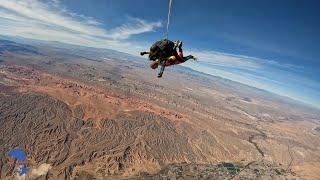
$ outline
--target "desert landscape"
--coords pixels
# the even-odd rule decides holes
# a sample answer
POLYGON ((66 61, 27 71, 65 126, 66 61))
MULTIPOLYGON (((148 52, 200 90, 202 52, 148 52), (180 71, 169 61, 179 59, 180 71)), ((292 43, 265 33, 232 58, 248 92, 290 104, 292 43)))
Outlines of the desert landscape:
POLYGON ((9 163, 8 151, 17 147, 25 150, 27 158, 25 163, 29 169, 25 179, 320 179, 320 110, 291 99, 222 78, 200 73, 182 66, 168 67, 162 79, 157 79, 156 72, 149 68, 149 62, 145 59, 110 50, 90 48, 53 42, 27 41, 23 43, 0 39, 0 179, 17 179, 17 162, 9 163))

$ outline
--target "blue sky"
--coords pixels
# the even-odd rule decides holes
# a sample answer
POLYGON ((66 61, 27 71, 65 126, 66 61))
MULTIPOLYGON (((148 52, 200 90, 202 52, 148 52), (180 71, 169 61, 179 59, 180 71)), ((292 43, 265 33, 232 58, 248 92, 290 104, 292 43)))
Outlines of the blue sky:
MULTIPOLYGON (((183 65, 208 74, 216 75, 296 99, 320 107, 320 58, 320 20, 319 1, 285 0, 281 1, 271 0, 241 0, 237 1, 231 0, 218 1, 212 0, 173 0, 173 5, 169 38, 183 40, 186 54, 191 53, 195 55, 201 60, 197 63, 189 61, 183 65)), ((37 0, 0 0, 0 35, 20 36, 37 39, 58 41, 95 47, 109 48, 137 55, 141 51, 147 49, 153 41, 160 39, 164 37, 168 4, 168 0, 49 0, 45 1, 37 0)))

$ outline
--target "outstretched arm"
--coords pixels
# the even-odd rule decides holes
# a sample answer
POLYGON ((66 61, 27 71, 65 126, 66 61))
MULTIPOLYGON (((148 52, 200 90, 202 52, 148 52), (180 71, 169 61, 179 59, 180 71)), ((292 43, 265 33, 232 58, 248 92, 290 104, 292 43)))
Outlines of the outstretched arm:
POLYGON ((164 59, 166 60, 162 60, 161 63, 161 68, 159 73, 158 74, 158 78, 161 78, 165 68, 166 62, 168 60, 164 59))
POLYGON ((150 54, 150 52, 146 51, 144 52, 140 52, 141 57, 142 56, 146 54, 150 54))

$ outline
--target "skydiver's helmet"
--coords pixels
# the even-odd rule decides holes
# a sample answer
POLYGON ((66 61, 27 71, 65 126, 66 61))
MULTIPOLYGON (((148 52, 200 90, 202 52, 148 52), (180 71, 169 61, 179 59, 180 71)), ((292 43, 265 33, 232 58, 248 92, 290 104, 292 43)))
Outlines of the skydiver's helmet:
POLYGON ((157 59, 164 58, 166 58, 173 55, 174 47, 175 46, 174 42, 171 41, 167 39, 164 39, 156 42, 150 47, 149 60, 154 61, 157 59))

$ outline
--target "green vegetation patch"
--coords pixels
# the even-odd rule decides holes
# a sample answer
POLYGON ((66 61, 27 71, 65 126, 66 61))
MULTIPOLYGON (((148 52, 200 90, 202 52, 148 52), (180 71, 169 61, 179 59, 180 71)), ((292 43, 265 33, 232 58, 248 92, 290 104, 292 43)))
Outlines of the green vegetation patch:
POLYGON ((229 173, 233 175, 240 172, 240 168, 236 166, 231 163, 222 163, 218 165, 218 167, 222 167, 227 169, 229 173))

